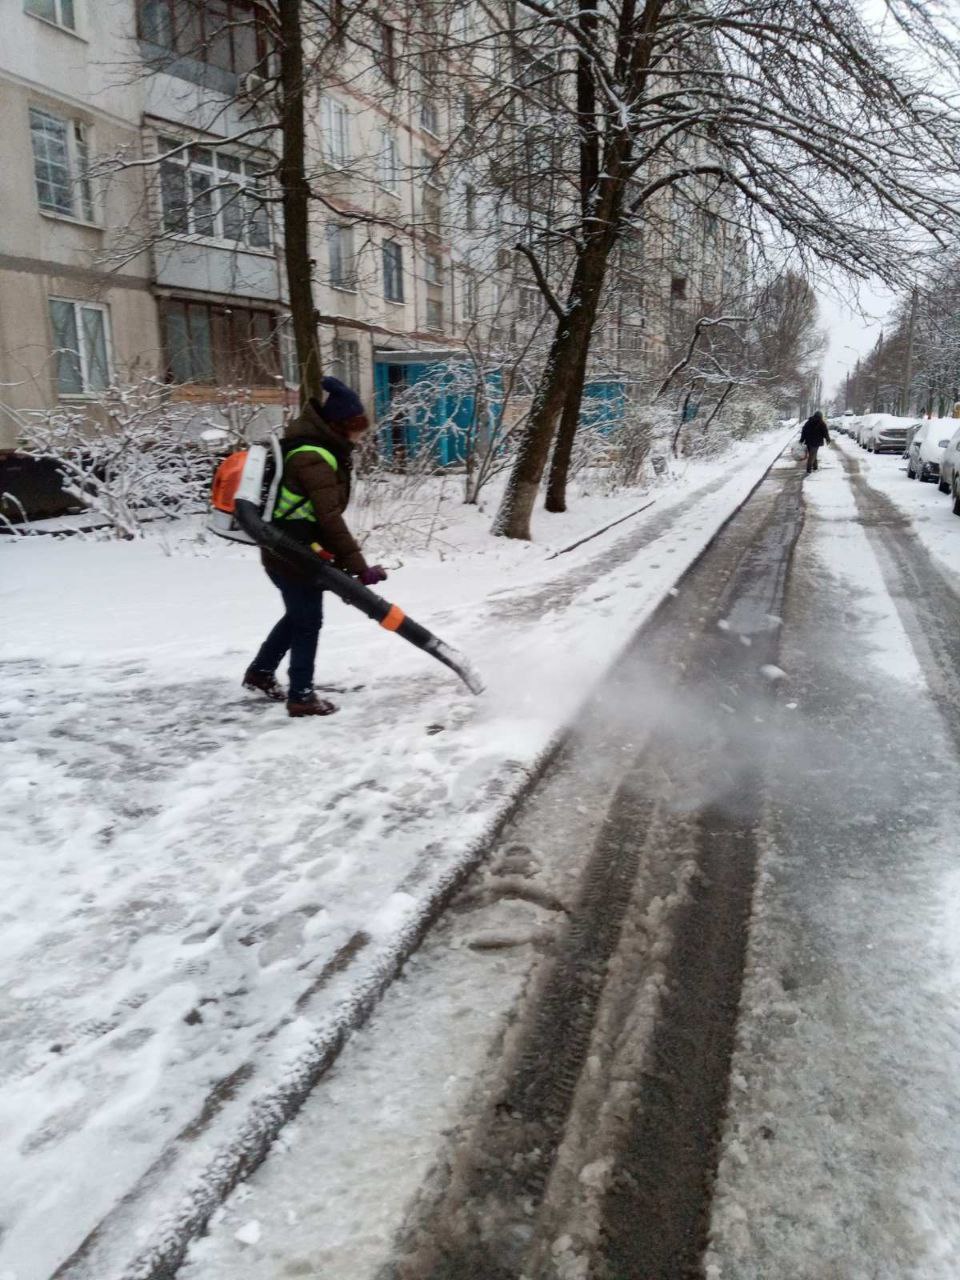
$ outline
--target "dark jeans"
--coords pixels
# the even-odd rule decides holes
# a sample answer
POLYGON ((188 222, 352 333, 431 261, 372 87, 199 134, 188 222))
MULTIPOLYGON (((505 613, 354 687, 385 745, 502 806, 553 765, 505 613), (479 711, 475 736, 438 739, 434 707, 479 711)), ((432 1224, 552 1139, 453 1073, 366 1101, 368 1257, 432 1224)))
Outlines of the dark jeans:
POLYGON ((807 461, 806 472, 809 473, 813 470, 818 470, 818 457, 819 447, 807 446, 807 461))
POLYGON ((286 611, 266 638, 251 666, 257 671, 275 673, 285 654, 289 651, 289 699, 296 701, 309 693, 313 686, 315 657, 322 621, 322 592, 315 586, 267 570, 268 577, 281 593, 286 611))

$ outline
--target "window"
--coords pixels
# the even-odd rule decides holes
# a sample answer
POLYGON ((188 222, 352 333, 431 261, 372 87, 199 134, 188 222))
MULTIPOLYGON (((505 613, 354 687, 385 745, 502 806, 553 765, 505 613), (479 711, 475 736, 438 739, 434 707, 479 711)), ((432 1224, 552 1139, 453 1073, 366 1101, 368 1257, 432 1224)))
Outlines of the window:
POLYGON ((422 212, 424 226, 426 230, 434 235, 440 235, 442 227, 442 205, 440 192, 431 187, 427 187, 422 193, 422 212))
POLYGON ((671 284, 670 295, 672 301, 685 300, 687 295, 687 278, 683 276, 673 276, 671 280, 671 284))
POLYGON ((387 300, 400 303, 404 300, 403 285, 402 247, 394 241, 386 241, 382 247, 383 261, 384 295, 387 300))
POLYGON ((624 323, 643 325, 645 312, 644 291, 642 285, 629 282, 623 286, 620 295, 620 313, 624 323))
POLYGON ((24 11, 27 13, 68 29, 76 30, 74 0, 24 0, 24 11))
POLYGON ((518 311, 520 318, 529 321, 538 320, 543 312, 542 299, 539 289, 529 286, 521 286, 518 291, 518 311))
POLYGON ((92 186, 89 175, 89 153, 87 128, 82 123, 59 118, 39 109, 30 108, 31 135, 38 202, 42 209, 70 217, 92 221, 94 217, 92 186))
POLYGON ((110 370, 106 310, 103 306, 60 299, 49 299, 49 307, 57 372, 57 390, 60 395, 78 395, 94 393, 103 390, 110 382, 110 370))
POLYGON ((620 331, 620 343, 622 350, 630 352, 642 352, 644 348, 644 330, 642 324, 622 324, 620 331))
POLYGON ((425 276, 427 284, 438 286, 442 286, 444 282, 444 266, 441 254, 433 251, 427 251, 425 262, 425 276))
POLYGON ((468 93, 464 93, 461 98, 462 130, 463 141, 468 144, 473 142, 476 136, 475 119, 475 110, 473 97, 468 93))
POLYGON ((338 378, 355 391, 360 391, 359 345, 355 340, 335 339, 333 343, 333 351, 330 369, 331 375, 338 378))
POLYGON ((332 98, 324 97, 321 106, 321 123, 323 139, 322 143, 324 155, 331 166, 338 168, 346 167, 350 159, 349 113, 344 105, 332 98))
POLYGON ((478 286, 476 278, 466 273, 463 277, 463 319, 472 320, 476 318, 478 307, 478 286))
POLYGON ((396 49, 395 29, 382 21, 379 25, 381 64, 381 69, 385 78, 392 84, 396 84, 397 78, 396 49))
POLYGON ((177 55, 190 58, 238 75, 244 75, 264 66, 269 51, 266 26, 257 0, 138 0, 138 34, 141 39, 177 55))
POLYGON ((393 133, 384 130, 381 134, 381 143, 378 160, 378 182, 387 191, 394 194, 398 192, 400 181, 400 159, 399 148, 396 137, 393 133))
POLYGON ((474 230, 476 227, 476 194, 475 189, 471 186, 464 187, 464 221, 466 230, 474 230))
POLYGON ((280 331, 284 320, 274 313, 262 310, 168 298, 163 307, 163 322, 168 380, 177 383, 197 383, 209 385, 278 386, 282 375, 280 331))
POLYGON ((263 167, 217 149, 196 145, 185 147, 176 139, 162 137, 159 141, 161 153, 170 153, 160 163, 160 186, 163 227, 166 232, 198 235, 264 249, 271 248, 271 232, 268 208, 264 202, 267 180, 263 167))
POLYGON ((428 330, 435 331, 443 331, 443 306, 442 301, 433 299, 428 299, 426 305, 426 326, 428 330))
POLYGON ((426 131, 435 136, 439 136, 440 125, 438 108, 436 103, 432 98, 424 97, 421 104, 421 112, 420 117, 422 126, 426 131))
POLYGON ((457 40, 465 42, 469 39, 471 33, 472 19, 470 0, 460 0, 454 19, 454 35, 457 40))
POLYGON ((421 152, 421 164, 423 171, 425 185, 438 191, 443 190, 439 172, 439 162, 432 157, 426 150, 421 152))
POLYGON ((353 227, 330 223, 327 228, 327 237, 329 257, 329 282, 332 287, 344 290, 356 291, 356 276, 354 254, 353 227))

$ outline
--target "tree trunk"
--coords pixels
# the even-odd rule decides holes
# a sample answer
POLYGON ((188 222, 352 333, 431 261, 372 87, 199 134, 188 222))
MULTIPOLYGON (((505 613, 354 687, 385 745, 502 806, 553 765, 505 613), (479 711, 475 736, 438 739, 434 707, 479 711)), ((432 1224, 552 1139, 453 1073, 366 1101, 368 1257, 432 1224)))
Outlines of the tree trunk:
MULTIPOLYGON (((593 60, 587 51, 595 36, 597 19, 595 0, 578 0, 578 23, 585 36, 584 44, 578 49, 576 81, 577 97, 577 122, 580 141, 579 163, 580 214, 584 225, 588 225, 597 191, 601 160, 599 134, 597 128, 595 70, 593 60)), ((577 361, 576 373, 568 388, 552 457, 545 503, 547 512, 558 513, 566 511, 566 486, 573 445, 578 425, 590 339, 589 334, 577 361)))
POLYGON ((308 215, 309 191, 305 170, 304 80, 300 11, 301 0, 279 0, 280 32, 280 79, 282 91, 282 154, 280 168, 284 225, 284 243, 290 305, 300 378, 300 399, 303 406, 312 397, 322 397, 322 365, 317 334, 316 311, 313 299, 308 215))
POLYGON ((613 239, 610 235, 588 244, 575 270, 566 317, 560 320, 534 398, 530 419, 523 434, 502 501, 492 528, 495 535, 527 540, 531 539, 531 517, 559 417, 590 341, 613 239))
POLYGON ((579 422, 589 345, 589 337, 580 354, 575 375, 568 388, 552 457, 545 502, 545 509, 552 513, 566 512, 566 487, 572 450, 579 422))

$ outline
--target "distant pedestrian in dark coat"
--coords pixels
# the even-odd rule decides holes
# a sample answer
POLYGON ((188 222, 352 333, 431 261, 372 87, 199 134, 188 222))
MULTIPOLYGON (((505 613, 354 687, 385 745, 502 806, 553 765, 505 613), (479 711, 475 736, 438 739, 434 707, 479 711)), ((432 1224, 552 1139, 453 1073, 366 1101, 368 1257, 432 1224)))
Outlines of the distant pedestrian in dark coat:
POLYGON ((806 446, 806 474, 818 469, 818 450, 826 443, 831 443, 826 421, 820 411, 816 411, 803 425, 800 437, 801 443, 806 446))

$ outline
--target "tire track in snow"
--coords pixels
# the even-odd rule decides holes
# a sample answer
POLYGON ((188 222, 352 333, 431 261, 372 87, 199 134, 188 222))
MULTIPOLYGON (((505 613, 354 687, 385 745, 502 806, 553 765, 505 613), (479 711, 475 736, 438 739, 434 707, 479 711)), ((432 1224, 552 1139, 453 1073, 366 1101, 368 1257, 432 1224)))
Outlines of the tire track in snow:
POLYGON ((711 555, 699 562, 684 594, 702 625, 692 632, 689 612, 671 626, 671 611, 637 640, 664 669, 704 671, 688 684, 694 706, 711 709, 663 729, 619 787, 584 872, 580 897, 522 1017, 515 1047, 498 1080, 485 1086, 491 1100, 472 1128, 472 1142, 449 1160, 455 1173, 433 1200, 419 1207, 400 1245, 398 1261, 383 1270, 381 1280, 515 1280, 531 1277, 676 1277, 695 1264, 705 1241, 706 1210, 732 1047, 753 874, 763 740, 753 741, 751 712, 762 699, 760 671, 778 652, 775 624, 802 515, 799 474, 780 474, 739 516, 711 555), (739 636, 714 625, 735 618, 739 636))
POLYGON ((873 488, 861 471, 859 461, 843 454, 843 465, 849 478, 862 523, 877 555, 881 570, 903 626, 910 639, 927 681, 959 752, 960 748, 960 597, 913 530, 910 518, 888 498, 873 488))

